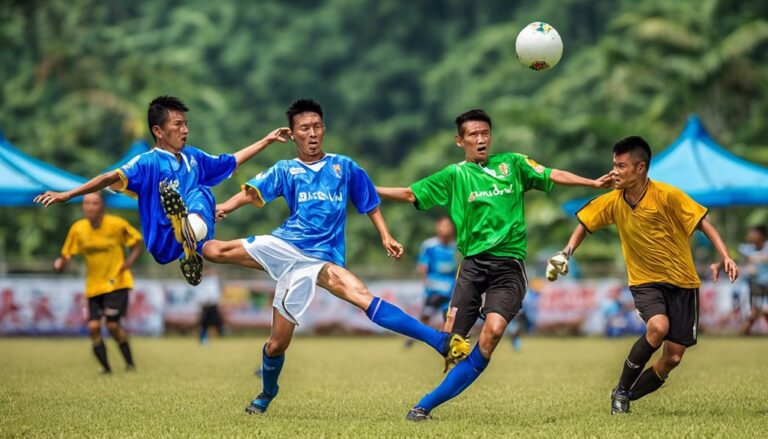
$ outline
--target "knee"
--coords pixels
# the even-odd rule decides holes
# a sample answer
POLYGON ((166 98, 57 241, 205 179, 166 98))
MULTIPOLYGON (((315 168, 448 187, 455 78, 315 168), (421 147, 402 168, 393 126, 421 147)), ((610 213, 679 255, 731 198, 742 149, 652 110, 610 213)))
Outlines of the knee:
POLYGON ((270 357, 274 357, 282 355, 287 349, 290 343, 290 339, 284 340, 279 340, 274 338, 270 338, 267 342, 265 346, 265 350, 266 354, 270 357))
POLYGON ((203 246, 202 250, 202 254, 205 259, 212 262, 219 262, 223 259, 225 251, 221 243, 213 241, 209 241, 203 246))
POLYGON ((666 370, 671 370, 678 366, 680 363, 682 359, 682 354, 676 353, 665 356, 664 361, 666 370))
POLYGON ((108 330, 113 334, 119 331, 120 327, 120 326, 119 322, 115 321, 107 321, 106 325, 108 330))
POLYGON ((89 332, 93 335, 93 334, 97 334, 100 332, 101 326, 100 321, 96 320, 89 320, 87 324, 87 328, 89 332))
POLYGON ((667 335, 669 331, 669 323, 666 321, 653 320, 648 322, 647 329, 647 337, 649 342, 654 346, 659 346, 667 335))

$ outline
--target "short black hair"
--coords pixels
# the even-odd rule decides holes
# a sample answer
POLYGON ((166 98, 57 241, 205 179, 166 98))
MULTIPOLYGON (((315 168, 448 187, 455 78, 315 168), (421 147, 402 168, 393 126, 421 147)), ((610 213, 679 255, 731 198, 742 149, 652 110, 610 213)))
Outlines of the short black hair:
POLYGON ((149 104, 147 116, 151 136, 156 140, 154 133, 152 131, 152 127, 156 125, 161 126, 166 122, 170 111, 177 111, 185 113, 189 111, 188 107, 179 98, 172 96, 164 95, 153 99, 149 104))
POLYGON ((765 226, 767 225, 759 225, 751 227, 751 230, 755 231, 761 234, 763 238, 764 238, 768 237, 768 227, 765 226))
POLYGON ((293 128, 293 116, 306 112, 312 112, 317 113, 320 117, 322 121, 323 117, 323 111, 321 105, 316 101, 312 99, 300 99, 293 102, 293 103, 286 112, 288 120, 289 127, 293 128))
POLYGON ((639 162, 644 162, 646 165, 646 169, 649 169, 652 153, 649 145, 641 136, 629 136, 619 141, 613 146, 613 155, 620 155, 628 153, 639 162))
POLYGON ((457 131, 460 136, 463 135, 463 123, 470 121, 479 121, 486 122, 492 129, 492 122, 490 117, 484 110, 480 109, 472 109, 457 116, 454 121, 456 125, 457 131))

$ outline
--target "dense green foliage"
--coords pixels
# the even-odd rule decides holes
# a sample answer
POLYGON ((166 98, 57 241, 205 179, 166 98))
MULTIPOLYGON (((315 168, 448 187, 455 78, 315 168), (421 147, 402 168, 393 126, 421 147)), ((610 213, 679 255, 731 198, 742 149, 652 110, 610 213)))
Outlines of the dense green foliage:
POLYGON ((686 353, 682 365, 671 374, 667 383, 656 393, 634 403, 630 415, 611 417, 609 391, 615 384, 630 345, 631 339, 554 339, 524 338, 521 352, 513 352, 507 340, 500 344, 489 367, 467 391, 435 410, 431 422, 416 424, 403 420, 409 408, 442 379, 442 361, 432 349, 421 345, 405 351, 400 338, 296 338, 290 347, 280 381, 280 392, 264 416, 247 416, 242 409, 261 387, 253 372, 260 361, 261 339, 215 339, 202 348, 191 339, 132 339, 138 372, 123 372, 120 354, 111 340, 107 341, 113 376, 99 376, 87 339, 0 339, 0 371, 4 381, 0 389, 0 437, 116 437, 405 438, 498 438, 502 437, 589 438, 732 438, 764 437, 767 429, 765 364, 768 358, 763 339, 701 338, 700 344, 686 353))
MULTIPOLYGON (((9 140, 26 152, 80 175, 91 176, 119 158, 133 139, 148 137, 144 111, 149 100, 159 94, 177 94, 192 107, 190 143, 220 154, 244 146, 285 122, 283 112, 293 99, 310 96, 319 100, 326 108, 328 131, 325 150, 351 155, 365 166, 378 184, 405 185, 464 157, 453 144, 453 116, 472 107, 484 107, 495 117, 495 150, 520 150, 545 164, 595 177, 608 170, 610 145, 623 135, 640 134, 648 138, 657 152, 674 140, 689 112, 698 112, 716 139, 737 153, 766 165, 768 161, 765 132, 768 109, 768 3, 761 0, 669 0, 543 0, 468 2, 457 0, 416 2, 357 0, 266 2, 192 0, 185 2, 53 0, 0 3, 0 126, 9 140), (559 66, 543 74, 527 70, 515 59, 514 40, 522 26, 539 18, 554 24, 564 39, 566 52, 559 66)), ((2 209, 0 236, 8 258, 23 261, 56 254, 67 224, 80 214, 75 207, 49 209, 2 209)), ((573 224, 559 210, 558 203, 585 191, 557 189, 550 197, 538 194, 529 197, 529 221, 532 250, 561 245, 573 224)), ((429 216, 406 206, 384 207, 394 233, 412 255, 431 228, 429 216)), ((219 227, 218 235, 224 239, 271 230, 287 212, 283 206, 260 210, 244 209, 219 227)), ((348 257, 356 263, 376 264, 384 258, 374 231, 363 217, 350 219, 348 257)), ((291 145, 276 145, 242 169, 236 178, 216 189, 217 197, 229 197, 242 181, 277 160, 293 156, 291 145)), ((587 243, 586 252, 595 256, 615 254, 610 234, 587 243)), ((768 220, 766 209, 749 210, 748 223, 768 220)))

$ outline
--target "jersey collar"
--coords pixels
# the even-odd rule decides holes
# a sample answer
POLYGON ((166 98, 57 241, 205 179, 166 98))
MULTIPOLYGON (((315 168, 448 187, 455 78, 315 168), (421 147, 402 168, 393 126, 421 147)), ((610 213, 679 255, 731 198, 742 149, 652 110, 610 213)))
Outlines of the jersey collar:
MULTIPOLYGON (((169 157, 172 158, 175 163, 178 163, 175 154, 172 153, 163 149, 154 146, 153 150, 159 153, 164 154, 169 157)), ((182 162, 184 163, 186 168, 188 172, 191 171, 191 166, 187 157, 184 153, 183 155, 183 148, 181 152, 180 150, 180 154, 182 158, 182 162)))

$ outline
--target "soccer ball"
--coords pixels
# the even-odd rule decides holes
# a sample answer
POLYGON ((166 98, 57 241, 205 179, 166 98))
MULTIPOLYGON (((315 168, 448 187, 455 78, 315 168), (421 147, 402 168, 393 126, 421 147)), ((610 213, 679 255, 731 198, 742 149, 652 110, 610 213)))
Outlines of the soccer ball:
POLYGON ((548 70, 556 65, 561 58, 563 49, 562 41, 557 31, 550 25, 546 23, 537 21, 530 24, 523 28, 517 37, 515 46, 518 57, 520 61, 531 69, 538 71, 548 70))

